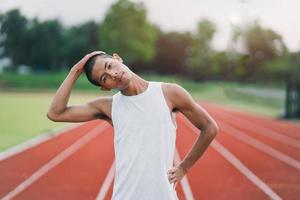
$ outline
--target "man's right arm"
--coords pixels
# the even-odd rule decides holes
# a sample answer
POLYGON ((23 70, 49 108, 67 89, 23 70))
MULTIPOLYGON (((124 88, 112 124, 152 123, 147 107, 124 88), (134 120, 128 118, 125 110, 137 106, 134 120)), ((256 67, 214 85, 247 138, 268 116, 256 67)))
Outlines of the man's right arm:
POLYGON ((83 67, 85 63, 88 58, 97 52, 86 55, 81 61, 72 67, 69 73, 63 82, 58 89, 53 99, 47 114, 47 116, 50 120, 60 122, 80 122, 92 120, 98 118, 104 114, 102 110, 99 106, 107 104, 108 98, 99 98, 82 105, 67 106, 72 89, 74 84, 80 75, 83 71, 83 67))

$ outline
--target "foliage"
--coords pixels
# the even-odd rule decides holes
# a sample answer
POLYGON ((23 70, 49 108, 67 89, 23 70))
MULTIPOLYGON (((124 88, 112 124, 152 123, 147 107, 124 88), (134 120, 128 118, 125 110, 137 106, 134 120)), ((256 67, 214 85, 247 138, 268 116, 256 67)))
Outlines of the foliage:
MULTIPOLYGON (((281 36, 273 30, 266 28, 262 27, 258 21, 253 22, 253 23, 245 25, 242 27, 237 27, 232 36, 232 40, 236 43, 240 41, 245 50, 248 57, 244 64, 245 74, 245 78, 252 78, 256 76, 260 76, 261 70, 267 71, 271 69, 269 64, 265 64, 266 62, 270 62, 282 56, 286 55, 287 51, 287 48, 283 41, 281 36)), ((283 60, 279 62, 284 62, 283 60)))
POLYGON ((55 70, 56 67, 62 65, 61 58, 62 60, 62 53, 64 41, 63 34, 63 28, 59 21, 55 20, 51 20, 42 22, 40 22, 36 19, 34 19, 28 28, 24 42, 26 46, 26 52, 18 52, 27 55, 22 64, 26 64, 33 67, 31 68, 36 71, 45 70, 55 70))
POLYGON ((152 67, 156 68, 156 72, 163 74, 178 74, 182 75, 187 74, 188 71, 186 65, 185 60, 187 55, 187 51, 188 47, 192 44, 193 40, 192 36, 189 32, 185 33, 169 32, 171 33, 160 33, 156 45, 156 55, 153 62, 152 67))
POLYGON ((155 44, 157 36, 156 28, 147 21, 146 11, 143 4, 137 4, 133 3, 128 0, 119 0, 109 9, 107 13, 103 22, 100 27, 100 47, 107 52, 111 54, 115 52, 119 53, 122 58, 130 65, 136 62, 141 61, 146 62, 150 62, 155 55, 155 44))
POLYGON ((100 49, 99 44, 99 39, 98 34, 99 24, 93 21, 88 21, 88 22, 75 26, 71 27, 65 31, 65 36, 64 55, 64 59, 66 68, 70 68, 71 67, 82 57, 89 52, 95 51, 100 49))
POLYGON ((7 57, 12 61, 10 68, 13 72, 21 65, 28 65, 34 72, 38 71, 55 72, 67 70, 85 54, 95 50, 103 50, 111 54, 115 52, 120 54, 126 64, 135 72, 154 72, 162 74, 172 74, 192 78, 196 80, 216 80, 239 81, 266 81, 273 82, 285 80, 289 75, 298 74, 300 70, 300 52, 289 52, 280 34, 256 21, 238 26, 232 26, 232 35, 227 49, 220 51, 212 48, 211 44, 217 29, 216 24, 208 19, 200 19, 195 33, 187 32, 162 32, 159 27, 148 22, 146 10, 142 3, 137 3, 127 0, 118 0, 107 12, 103 22, 90 21, 69 27, 64 26, 56 19, 41 21, 37 19, 27 19, 17 8, 0 14, 0 58, 7 57))
POLYGON ((26 28, 28 22, 26 18, 25 17, 21 15, 20 11, 18 9, 14 9, 2 14, 1 13, 0 20, 1 27, 0 32, 0 45, 5 49, 3 53, 2 52, 2 57, 10 57, 14 65, 12 66, 15 66, 22 63, 26 58, 26 57, 23 53, 26 48, 25 40, 26 28))
POLYGON ((197 79, 195 80, 207 79, 212 76, 219 72, 219 66, 212 63, 213 61, 214 51, 211 47, 210 44, 213 38, 214 34, 216 30, 216 25, 211 21, 207 19, 203 19, 205 20, 202 20, 198 23, 197 32, 193 37, 193 42, 188 51, 188 55, 186 61, 188 66, 191 70, 193 78, 197 79))

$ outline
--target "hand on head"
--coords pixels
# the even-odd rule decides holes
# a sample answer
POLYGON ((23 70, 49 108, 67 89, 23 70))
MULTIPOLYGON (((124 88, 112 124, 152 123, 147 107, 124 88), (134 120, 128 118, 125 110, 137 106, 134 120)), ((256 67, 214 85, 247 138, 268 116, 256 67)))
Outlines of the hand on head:
POLYGON ((84 68, 85 63, 93 56, 99 54, 106 53, 103 51, 94 51, 90 53, 85 55, 82 59, 73 66, 71 70, 74 70, 78 72, 82 73, 84 68))

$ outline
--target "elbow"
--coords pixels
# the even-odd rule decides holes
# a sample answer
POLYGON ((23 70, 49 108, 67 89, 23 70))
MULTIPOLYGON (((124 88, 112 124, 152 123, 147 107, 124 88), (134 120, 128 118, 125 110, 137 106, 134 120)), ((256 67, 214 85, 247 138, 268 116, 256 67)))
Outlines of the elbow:
POLYGON ((212 122, 209 128, 209 135, 213 138, 215 138, 219 132, 219 125, 218 127, 217 123, 213 122, 213 124, 212 122))
POLYGON ((57 115, 54 114, 50 112, 49 111, 46 115, 48 119, 52 121, 57 122, 59 121, 57 115))

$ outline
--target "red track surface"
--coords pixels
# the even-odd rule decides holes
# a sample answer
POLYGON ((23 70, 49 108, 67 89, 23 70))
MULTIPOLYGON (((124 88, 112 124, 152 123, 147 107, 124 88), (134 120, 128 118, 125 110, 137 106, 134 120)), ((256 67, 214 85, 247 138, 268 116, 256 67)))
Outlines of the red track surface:
MULTIPOLYGON (((221 129, 215 141, 220 143, 273 192, 283 199, 295 200, 300 199, 300 170, 254 146, 233 136, 236 135, 245 134, 286 155, 300 163, 300 153, 299 148, 271 137, 273 133, 286 136, 297 142, 300 142, 300 125, 281 120, 277 120, 260 117, 239 112, 219 106, 205 103, 201 105, 216 119, 221 129), (268 135, 261 134, 256 130, 265 130, 268 135)), ((113 139, 113 129, 109 127, 104 129, 91 140, 35 181, 31 183, 24 189, 14 194, 14 199, 85 199, 95 199, 103 185, 114 160, 113 139)), ((211 145, 200 160, 193 166, 187 175, 188 185, 178 184, 176 189, 179 199, 187 199, 185 191, 189 187, 194 198, 203 200, 220 199, 259 199, 270 199, 270 196, 242 173, 211 145)), ((77 141, 82 140, 95 126, 105 126, 105 122, 97 120, 85 123, 78 127, 16 155, 0 162, 0 199, 5 196, 25 181, 43 166, 77 141)), ((196 139, 197 135, 192 126, 180 113, 177 118, 178 125, 176 146, 182 160, 196 139)), ((113 182, 111 182, 106 193, 105 199, 111 199, 113 182)))

